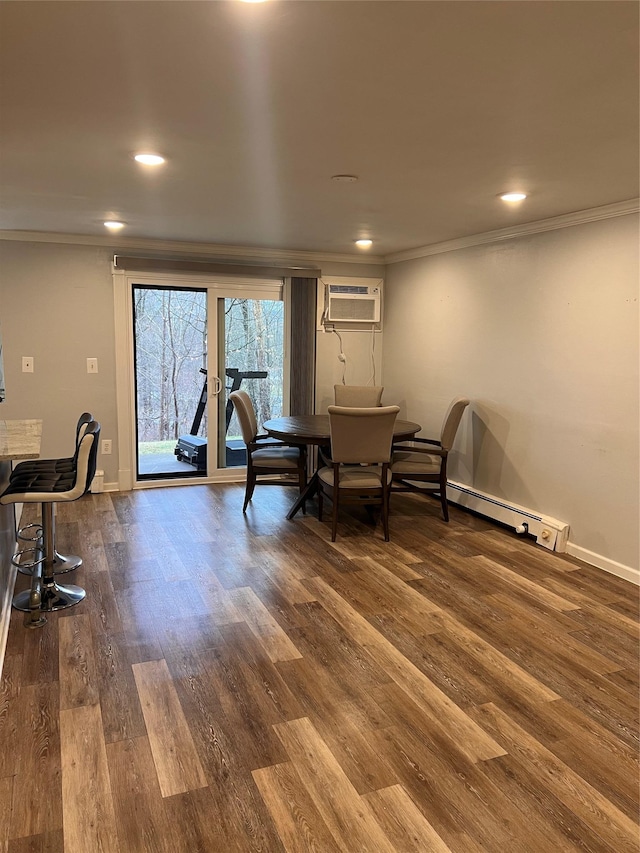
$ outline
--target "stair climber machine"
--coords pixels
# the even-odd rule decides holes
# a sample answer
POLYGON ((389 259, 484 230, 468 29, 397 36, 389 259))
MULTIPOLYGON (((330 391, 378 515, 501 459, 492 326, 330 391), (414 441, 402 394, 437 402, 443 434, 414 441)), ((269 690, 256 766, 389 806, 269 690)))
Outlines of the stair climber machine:
MULTIPOLYGON (((198 435, 205 410, 208 395, 207 378, 207 372, 206 368, 200 368, 200 373, 204 375, 204 382, 189 435, 179 437, 174 453, 179 461, 183 461, 196 467, 198 471, 206 473, 207 467, 207 438, 198 435)), ((228 394, 239 389, 244 379, 261 379, 267 377, 268 371, 241 371, 236 368, 227 368, 225 372, 227 377, 231 380, 231 384, 226 386, 228 394)), ((225 415, 226 419, 225 436, 233 413, 233 404, 227 395, 225 415)))

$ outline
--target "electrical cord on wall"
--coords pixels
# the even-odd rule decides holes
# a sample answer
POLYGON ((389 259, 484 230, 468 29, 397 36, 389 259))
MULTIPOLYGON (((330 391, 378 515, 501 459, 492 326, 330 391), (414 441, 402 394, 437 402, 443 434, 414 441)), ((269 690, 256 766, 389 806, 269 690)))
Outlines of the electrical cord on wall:
POLYGON ((375 356, 375 324, 372 324, 371 330, 372 334, 371 343, 371 352, 372 372, 370 380, 370 384, 374 386, 376 385, 376 379, 375 356))
POLYGON ((343 364, 342 380, 341 381, 344 386, 346 383, 346 362, 347 360, 343 350, 343 342, 340 334, 334 327, 331 331, 338 337, 340 344, 340 351, 338 356, 338 360, 343 364))

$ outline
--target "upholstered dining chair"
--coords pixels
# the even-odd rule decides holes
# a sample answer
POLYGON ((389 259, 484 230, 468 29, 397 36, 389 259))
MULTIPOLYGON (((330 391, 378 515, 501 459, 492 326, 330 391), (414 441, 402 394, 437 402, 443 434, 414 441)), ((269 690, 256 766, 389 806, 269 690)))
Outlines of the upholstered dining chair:
POLYGON ((319 519, 322 520, 323 498, 328 497, 332 502, 332 525, 331 542, 336 540, 339 507, 346 503, 381 506, 384 540, 389 542, 389 493, 391 482, 390 463, 394 424, 399 410, 399 406, 351 407, 329 406, 331 442, 331 458, 325 460, 328 464, 318 471, 318 483, 319 519))
POLYGON ((238 390, 229 395, 238 417, 247 453, 247 473, 245 497, 243 507, 243 514, 252 497, 256 484, 291 485, 294 480, 302 491, 306 485, 306 447, 286 444, 265 434, 259 434, 255 410, 250 397, 244 390, 238 390), (281 477, 276 479, 275 475, 287 475, 286 479, 281 477), (266 474, 271 479, 264 479, 266 474))
POLYGON ((394 444, 391 469, 393 491, 428 491, 435 496, 440 498, 444 521, 449 522, 449 516, 446 492, 447 480, 447 464, 448 454, 452 446, 463 414, 470 401, 465 398, 456 398, 451 403, 444 418, 439 439, 414 438, 411 442, 399 442, 394 444))
POLYGON ((338 384, 334 386, 334 401, 336 406, 363 407, 372 407, 381 406, 381 399, 384 388, 381 386, 372 386, 346 385, 338 384))

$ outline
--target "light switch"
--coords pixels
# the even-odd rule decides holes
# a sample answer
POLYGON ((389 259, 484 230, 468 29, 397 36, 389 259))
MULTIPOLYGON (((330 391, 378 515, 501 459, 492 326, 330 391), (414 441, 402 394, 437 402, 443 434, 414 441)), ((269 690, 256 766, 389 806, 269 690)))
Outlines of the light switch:
POLYGON ((22 372, 33 373, 34 371, 34 357, 22 357, 22 372))
POLYGON ((87 373, 92 374, 90 373, 97 374, 98 372, 98 362, 97 358, 87 358, 87 373))

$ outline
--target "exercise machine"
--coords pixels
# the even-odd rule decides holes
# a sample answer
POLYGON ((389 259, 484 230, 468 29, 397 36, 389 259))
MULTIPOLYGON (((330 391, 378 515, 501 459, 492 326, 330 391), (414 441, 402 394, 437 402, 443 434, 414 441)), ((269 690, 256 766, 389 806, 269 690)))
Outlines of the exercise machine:
MULTIPOLYGON (((207 438, 198 435, 205 410, 208 395, 207 372, 206 368, 200 368, 200 373, 204 375, 204 381, 203 386, 189 434, 179 437, 174 453, 179 461, 184 461, 196 467, 198 471, 206 472, 207 466, 207 438)), ((232 381, 226 388, 228 394, 239 389, 244 379, 262 379, 268 376, 268 371, 242 371, 236 368, 227 368, 225 374, 232 381)), ((233 413, 233 404, 227 395, 225 415, 225 436, 233 413)))

